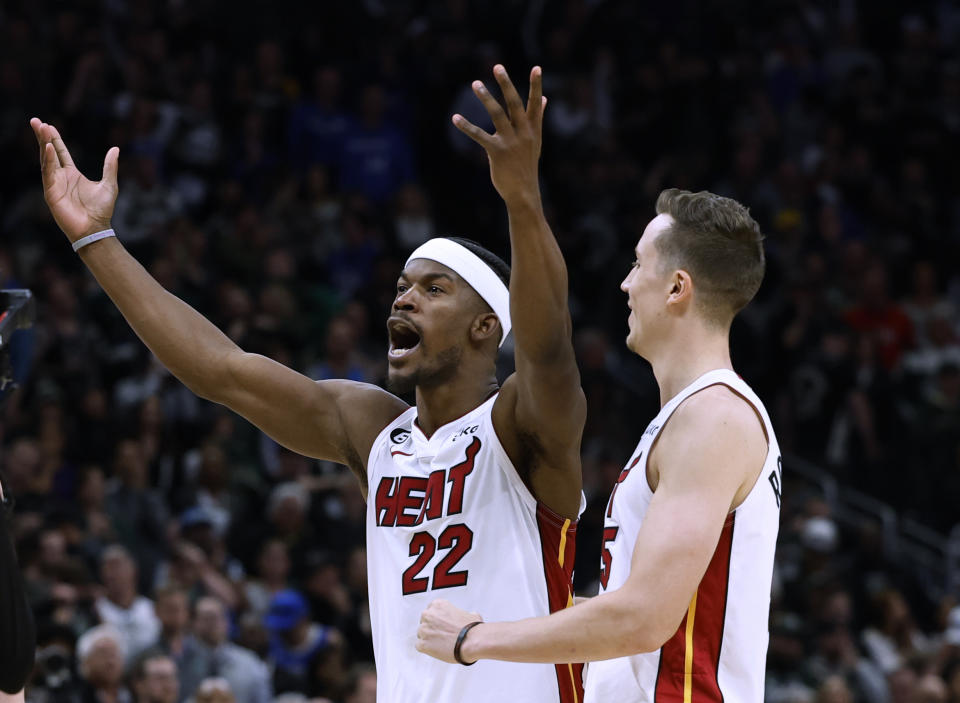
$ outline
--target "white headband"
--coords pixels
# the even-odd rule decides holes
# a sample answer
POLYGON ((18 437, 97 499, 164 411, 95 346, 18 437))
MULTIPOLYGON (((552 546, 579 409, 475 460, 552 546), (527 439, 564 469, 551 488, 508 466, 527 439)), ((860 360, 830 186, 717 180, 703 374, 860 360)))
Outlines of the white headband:
POLYGON ((502 335, 499 345, 502 346, 511 328, 511 324, 508 288, 490 266, 467 248, 449 239, 443 238, 433 238, 417 248, 408 258, 407 265, 414 259, 423 258, 443 264, 455 272, 469 284, 491 308, 498 318, 502 329, 502 335))

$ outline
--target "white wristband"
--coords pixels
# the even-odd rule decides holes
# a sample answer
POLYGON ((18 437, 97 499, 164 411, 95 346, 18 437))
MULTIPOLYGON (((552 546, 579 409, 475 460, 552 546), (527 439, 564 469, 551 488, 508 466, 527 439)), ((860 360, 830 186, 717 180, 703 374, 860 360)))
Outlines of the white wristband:
POLYGON ((73 250, 76 252, 80 249, 94 242, 109 237, 115 237, 116 235, 113 229, 108 229, 85 236, 77 240, 72 243, 73 250))

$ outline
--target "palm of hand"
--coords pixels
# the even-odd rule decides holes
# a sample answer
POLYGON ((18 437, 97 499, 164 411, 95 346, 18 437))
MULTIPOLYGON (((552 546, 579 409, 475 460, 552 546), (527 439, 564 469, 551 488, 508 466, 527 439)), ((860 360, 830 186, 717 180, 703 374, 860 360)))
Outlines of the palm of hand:
POLYGON ((38 141, 45 200, 57 223, 71 241, 101 230, 108 229, 118 191, 117 174, 119 151, 115 146, 108 151, 104 161, 102 180, 94 182, 86 178, 77 168, 67 148, 55 127, 33 117, 30 122, 38 141))
POLYGON ((116 193, 106 181, 93 182, 86 178, 74 166, 58 168, 49 179, 45 179, 44 196, 50 210, 61 229, 73 239, 97 231, 109 228, 116 193))

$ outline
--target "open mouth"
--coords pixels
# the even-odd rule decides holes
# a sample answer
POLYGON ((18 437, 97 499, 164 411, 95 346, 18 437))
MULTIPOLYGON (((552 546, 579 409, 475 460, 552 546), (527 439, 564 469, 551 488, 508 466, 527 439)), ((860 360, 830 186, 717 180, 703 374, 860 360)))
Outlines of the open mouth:
POLYGON ((400 318, 392 318, 388 320, 388 330, 390 346, 388 352, 388 356, 391 360, 404 358, 413 352, 419 346, 421 339, 421 335, 411 324, 400 318))

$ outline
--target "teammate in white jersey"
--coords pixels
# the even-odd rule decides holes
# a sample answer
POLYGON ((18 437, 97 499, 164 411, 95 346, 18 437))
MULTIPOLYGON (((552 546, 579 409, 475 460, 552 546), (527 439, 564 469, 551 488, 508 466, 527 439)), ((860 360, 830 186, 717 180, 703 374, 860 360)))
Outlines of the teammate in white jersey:
POLYGON ((543 110, 540 68, 533 68, 526 108, 503 68, 493 70, 506 102, 506 112, 479 80, 472 87, 493 118, 497 133, 489 136, 456 114, 453 122, 487 150, 493 183, 508 209, 513 271, 477 244, 434 239, 413 253, 401 274, 389 320, 389 386, 398 393, 415 392, 415 408, 379 387, 342 380, 313 381, 262 356, 246 353, 185 303, 168 293, 128 254, 109 228, 117 190, 117 148, 108 151, 101 182, 90 182, 79 173, 56 129, 35 119, 31 123, 40 143, 45 198, 58 224, 135 331, 166 367, 198 395, 232 408, 282 444, 305 455, 345 463, 355 472, 368 499, 368 568, 379 699, 393 703, 480 702, 515 699, 536 703, 583 699, 579 667, 489 662, 469 669, 448 667, 416 651, 415 632, 420 613, 438 591, 460 605, 509 618, 543 615, 571 603, 575 526, 582 504, 579 449, 586 407, 572 346, 565 264, 542 211, 538 179, 543 110), (498 388, 494 362, 513 322, 516 372, 498 388))
POLYGON ((647 427, 612 491, 605 513, 600 596, 552 616, 509 622, 475 623, 477 618, 444 601, 434 602, 422 615, 417 647, 445 661, 491 659, 524 662, 591 662, 586 674, 586 703, 703 702, 762 703, 771 581, 780 505, 780 454, 770 421, 759 399, 732 370, 728 337, 733 316, 757 293, 765 269, 760 229, 740 203, 705 192, 693 193, 673 189, 660 193, 656 215, 639 239, 632 268, 621 286, 628 296, 628 348, 650 361, 660 388, 662 411, 647 427))

